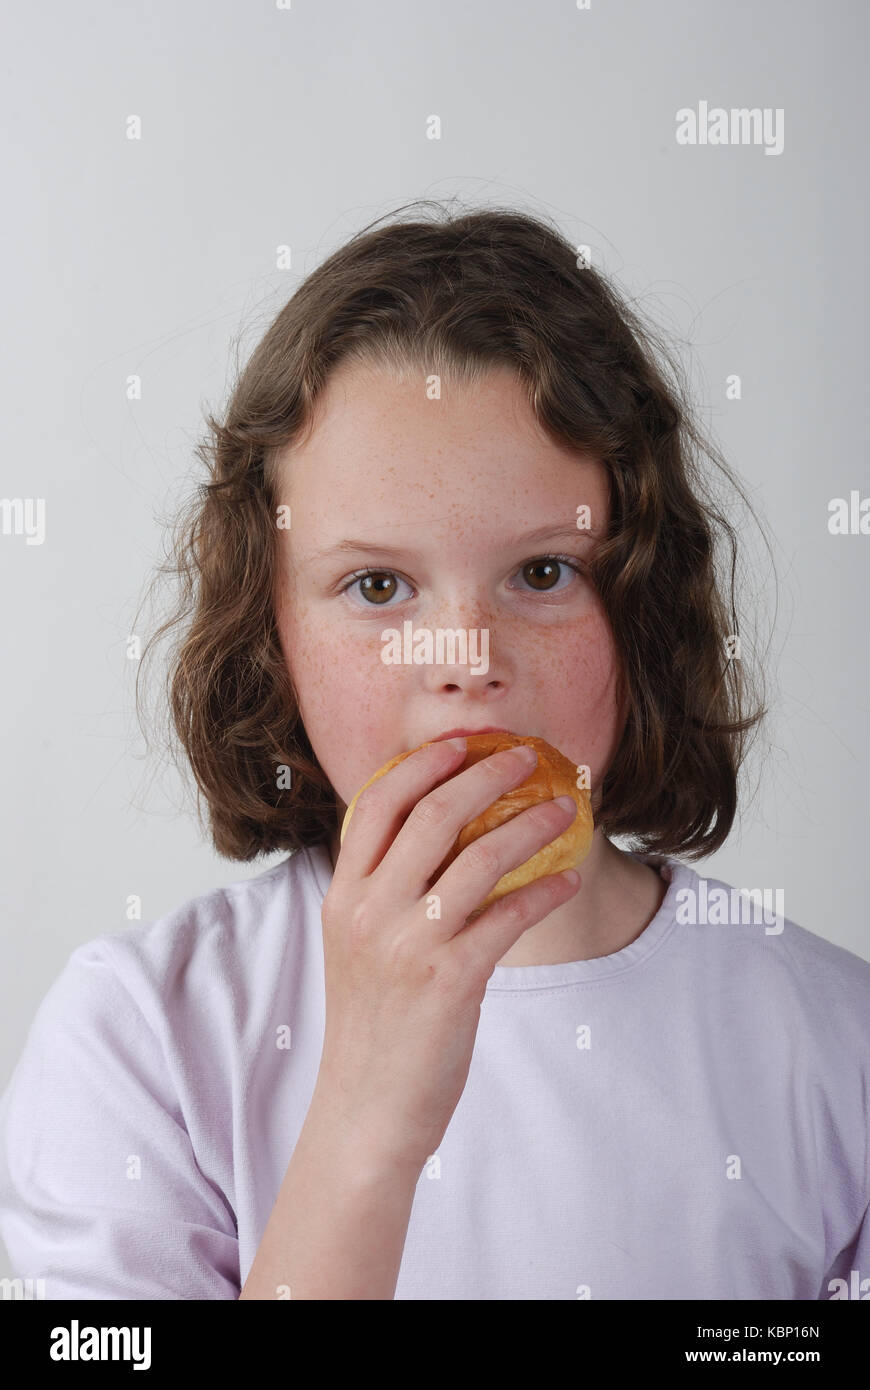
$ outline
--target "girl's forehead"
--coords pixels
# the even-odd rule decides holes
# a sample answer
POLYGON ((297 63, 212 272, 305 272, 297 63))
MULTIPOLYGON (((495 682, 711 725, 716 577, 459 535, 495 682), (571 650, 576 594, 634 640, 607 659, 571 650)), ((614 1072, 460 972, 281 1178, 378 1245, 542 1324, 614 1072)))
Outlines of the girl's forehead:
POLYGON ((316 399, 299 441, 281 451, 285 459, 330 455, 340 444, 350 456, 365 455, 370 441, 374 441, 382 459, 403 458, 417 446, 428 450, 430 464, 458 449, 482 455, 505 448, 531 456, 550 453, 560 448, 537 421, 528 397, 528 388, 508 369, 495 369, 476 382, 461 382, 423 372, 398 376, 385 369, 343 366, 330 376, 316 399))
POLYGON ((600 505, 608 496, 607 470, 601 461, 582 449, 557 442, 525 420, 516 422, 500 410, 432 406, 417 399, 403 402, 401 410, 385 411, 367 398, 362 403, 333 404, 299 443, 288 445, 277 454, 277 472, 283 491, 301 501, 308 495, 330 492, 333 504, 382 506, 395 497, 422 502, 429 497, 441 501, 448 490, 460 508, 465 497, 480 492, 492 503, 527 510, 554 498, 568 500, 579 492, 592 494, 600 505))
POLYGON ((522 535, 538 528, 576 525, 579 535, 603 530, 609 499, 607 472, 601 462, 585 451, 556 442, 540 428, 521 385, 511 373, 502 371, 473 386, 451 384, 440 399, 429 397, 426 378, 358 368, 340 371, 326 386, 305 435, 278 454, 281 500, 290 506, 294 521, 287 537, 295 554, 307 558, 355 537, 371 537, 388 546, 415 545, 422 533, 470 536, 522 535))

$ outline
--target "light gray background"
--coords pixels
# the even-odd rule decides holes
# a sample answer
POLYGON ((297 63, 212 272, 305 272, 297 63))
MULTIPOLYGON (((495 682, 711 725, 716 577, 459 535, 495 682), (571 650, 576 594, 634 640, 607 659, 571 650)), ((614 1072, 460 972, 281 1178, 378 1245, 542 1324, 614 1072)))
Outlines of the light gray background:
POLYGON ((293 0, 292 9, 235 0, 159 0, 146 6, 50 2, 7 9, 4 25, 2 266, 3 496, 46 499, 45 544, 0 535, 3 607, 3 963, 0 1087, 9 1079, 37 1005, 77 944, 124 925, 128 894, 141 894, 145 921, 221 884, 255 875, 283 856, 245 866, 218 859, 202 840, 175 776, 153 771, 132 711, 134 667, 125 642, 162 544, 162 519, 187 492, 204 404, 219 408, 236 351, 244 357, 302 277, 363 224, 418 196, 514 206, 549 216, 688 350, 685 362, 702 416, 774 535, 778 589, 756 532, 746 552, 772 632, 766 659, 772 713, 746 786, 757 790, 723 850, 694 867, 738 886, 783 887, 786 916, 869 960, 865 787, 869 767, 866 597, 870 537, 828 534, 828 500, 857 488, 867 497, 866 101, 867 6, 842 0, 642 0, 526 3, 293 0), (759 146, 677 146, 675 112, 699 104, 784 109, 784 152, 775 157, 759 146), (743 400, 725 399, 728 374, 742 376, 743 400), (142 375, 143 400, 126 400, 128 375, 142 375), (125 138, 130 114, 142 117, 142 140, 125 138), (292 269, 275 268, 279 246, 292 247, 292 269), (442 118, 442 139, 426 139, 431 114, 442 118))

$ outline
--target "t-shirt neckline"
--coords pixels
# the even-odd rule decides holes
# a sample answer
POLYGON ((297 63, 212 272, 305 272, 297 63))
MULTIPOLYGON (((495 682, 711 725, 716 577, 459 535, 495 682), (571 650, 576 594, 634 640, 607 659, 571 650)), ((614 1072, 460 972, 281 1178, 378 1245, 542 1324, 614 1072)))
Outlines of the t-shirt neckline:
MULTIPOLYGON (((606 956, 554 964, 515 966, 496 966, 486 986, 487 994, 542 989, 593 982, 633 969, 651 956, 666 939, 676 925, 676 896, 693 872, 689 867, 671 857, 630 852, 634 858, 657 869, 666 884, 666 892, 656 913, 637 938, 619 950, 606 956)), ((319 843, 304 850, 322 901, 330 884, 333 868, 328 846, 319 843)))

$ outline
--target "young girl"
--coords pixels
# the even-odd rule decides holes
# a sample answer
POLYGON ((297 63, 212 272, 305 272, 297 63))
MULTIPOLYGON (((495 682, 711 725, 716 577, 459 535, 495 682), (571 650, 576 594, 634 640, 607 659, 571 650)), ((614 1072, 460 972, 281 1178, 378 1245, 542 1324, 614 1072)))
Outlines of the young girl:
POLYGON ((823 1299, 852 1296, 870 1276, 867 1141, 869 963, 780 916, 754 911, 686 864, 722 846, 735 819, 737 775, 762 710, 748 709, 737 613, 721 592, 715 547, 734 530, 704 494, 698 445, 710 452, 632 312, 552 227, 520 212, 480 211, 366 229, 307 278, 256 349, 204 456, 212 473, 178 541, 184 601, 160 634, 188 618, 171 675, 170 712, 207 807, 215 850, 238 862, 281 849, 292 854, 258 876, 189 901, 159 920, 104 934, 77 949, 42 1003, 3 1102, 2 1233, 18 1276, 43 1280, 48 1299, 823 1299), (590 775, 596 832, 578 884, 551 874, 470 916, 499 879, 565 830, 572 814, 552 802, 514 816, 439 870, 460 829, 533 769, 513 751, 465 767, 461 734, 493 728, 544 738, 590 775), (487 662, 387 661, 390 635, 451 630, 474 637, 487 662), (362 794, 341 842, 343 814, 359 788, 392 757, 423 744, 362 794))

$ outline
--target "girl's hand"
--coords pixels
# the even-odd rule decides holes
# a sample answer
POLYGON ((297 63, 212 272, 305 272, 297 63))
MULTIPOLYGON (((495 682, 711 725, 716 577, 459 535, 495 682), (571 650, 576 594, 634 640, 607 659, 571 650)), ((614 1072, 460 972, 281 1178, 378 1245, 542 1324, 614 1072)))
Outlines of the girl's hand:
POLYGON ((346 833, 322 910, 326 1000, 325 1038, 316 1092, 354 1144, 364 1145, 364 1157, 419 1173, 443 1137, 466 1083, 486 985, 497 963, 527 929, 570 898, 578 888, 558 874, 546 876, 504 896, 467 925, 466 920, 503 875, 563 833, 575 815, 547 802, 532 806, 468 845, 434 884, 430 883, 463 826, 531 774, 537 759, 533 749, 500 751, 452 776, 465 756, 464 740, 435 742, 415 751, 361 793, 346 833), (428 895, 440 898, 440 918, 428 915, 428 895))

